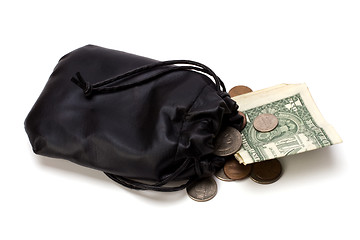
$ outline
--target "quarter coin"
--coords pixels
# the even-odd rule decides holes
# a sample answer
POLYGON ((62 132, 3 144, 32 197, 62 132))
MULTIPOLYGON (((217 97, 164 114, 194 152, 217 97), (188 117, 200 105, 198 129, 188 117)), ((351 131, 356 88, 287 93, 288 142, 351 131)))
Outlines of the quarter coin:
POLYGON ((275 159, 271 159, 273 160, 268 160, 254 163, 253 166, 252 170, 250 175, 252 180, 258 183, 263 184, 268 184, 272 183, 276 181, 281 177, 282 171, 282 166, 279 160, 275 159))
POLYGON ((212 177, 207 177, 209 178, 203 178, 187 187, 187 193, 190 198, 196 201, 202 202, 207 201, 211 199, 216 196, 217 190, 217 185, 215 181, 212 177))
POLYGON ((251 171, 252 167, 253 166, 249 165, 240 164, 238 160, 235 159, 235 157, 232 157, 225 162, 224 168, 224 172, 230 179, 234 180, 238 180, 243 179, 249 176, 251 171))
POLYGON ((224 168, 221 168, 217 173, 216 171, 215 175, 219 180, 226 181, 233 181, 233 179, 232 179, 227 176, 226 175, 224 172, 224 168))
POLYGON ((252 89, 246 86, 240 85, 238 86, 236 86, 231 89, 230 89, 229 93, 230 97, 233 97, 247 93, 252 92, 252 89))
POLYGON ((242 140, 241 133, 236 129, 232 127, 227 127, 225 130, 219 133, 215 140, 214 147, 214 151, 213 153, 218 156, 227 156, 236 153, 240 148, 242 144, 242 140))
POLYGON ((268 113, 264 113, 257 116, 254 120, 253 125, 256 130, 262 132, 268 132, 274 129, 275 129, 279 122, 276 116, 272 114, 268 113))

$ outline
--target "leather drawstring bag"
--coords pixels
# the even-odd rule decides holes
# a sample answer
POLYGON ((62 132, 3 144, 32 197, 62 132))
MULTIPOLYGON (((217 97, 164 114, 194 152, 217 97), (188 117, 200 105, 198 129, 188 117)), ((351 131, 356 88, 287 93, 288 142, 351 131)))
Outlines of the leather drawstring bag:
POLYGON ((102 171, 113 180, 127 187, 134 189, 164 191, 176 191, 186 187, 197 179, 211 175, 223 166, 225 158, 214 155, 214 139, 220 131, 229 126, 240 129, 243 120, 237 111, 238 107, 226 92, 225 86, 218 76, 209 68, 202 64, 188 60, 159 61, 123 52, 91 45, 87 45, 71 52, 61 58, 50 77, 45 87, 25 120, 25 128, 34 152, 41 155, 69 160, 75 163, 102 171), (174 181, 187 181, 176 186, 167 186, 174 181))

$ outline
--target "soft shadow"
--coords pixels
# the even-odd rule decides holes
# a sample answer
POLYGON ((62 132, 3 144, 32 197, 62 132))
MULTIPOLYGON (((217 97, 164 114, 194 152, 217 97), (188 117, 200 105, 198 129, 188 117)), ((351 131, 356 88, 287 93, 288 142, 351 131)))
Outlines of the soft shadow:
POLYGON ((103 182, 108 181, 106 176, 100 171, 78 165, 67 160, 63 159, 52 158, 38 155, 34 155, 36 156, 34 157, 41 166, 42 167, 50 168, 55 169, 59 171, 63 174, 71 174, 69 175, 75 174, 86 177, 103 182))
POLYGON ((283 174, 286 174, 287 179, 294 180, 305 179, 309 177, 315 177, 319 175, 326 174, 331 174, 341 169, 339 160, 337 156, 336 150, 332 147, 323 148, 286 157, 279 159, 282 164, 283 168, 283 174))
POLYGON ((172 203, 184 199, 186 195, 186 191, 167 192, 163 192, 135 190, 127 188, 113 181, 106 176, 103 172, 82 166, 71 162, 67 160, 47 157, 39 155, 32 154, 41 167, 50 168, 57 171, 61 171, 61 174, 71 175, 75 174, 86 178, 90 178, 93 180, 98 181, 105 184, 114 184, 123 190, 136 195, 147 200, 160 203, 172 203))

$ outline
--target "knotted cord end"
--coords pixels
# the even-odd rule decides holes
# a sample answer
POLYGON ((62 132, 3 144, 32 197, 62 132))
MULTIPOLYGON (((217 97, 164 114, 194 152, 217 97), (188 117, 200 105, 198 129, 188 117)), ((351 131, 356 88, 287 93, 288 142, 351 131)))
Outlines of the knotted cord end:
POLYGON ((84 95, 89 98, 92 96, 92 91, 93 89, 92 84, 91 84, 88 82, 87 81, 85 87, 84 91, 84 95))
POLYGON ((93 88, 92 84, 84 80, 79 72, 77 72, 76 75, 76 77, 72 77, 71 80, 74 83, 78 86, 83 90, 84 94, 87 98, 89 98, 91 97, 93 92, 93 88))

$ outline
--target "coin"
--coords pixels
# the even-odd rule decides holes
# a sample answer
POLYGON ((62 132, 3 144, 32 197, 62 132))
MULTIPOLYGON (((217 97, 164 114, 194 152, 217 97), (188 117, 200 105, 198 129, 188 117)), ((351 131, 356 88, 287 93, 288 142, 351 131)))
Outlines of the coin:
POLYGON ((249 165, 240 164, 238 160, 235 159, 235 157, 232 157, 225 161, 224 170, 225 175, 229 177, 230 179, 237 180, 243 179, 249 176, 251 171, 252 167, 253 166, 249 165))
POLYGON ((203 178, 187 187, 187 193, 190 198, 196 201, 202 202, 207 201, 211 199, 216 196, 217 190, 217 185, 215 181, 212 177, 207 177, 209 178, 203 178))
POLYGON ((225 130, 219 133, 215 140, 214 147, 214 151, 213 153, 218 156, 227 156, 236 153, 240 148, 242 144, 242 140, 241 133, 236 129, 232 127, 227 127, 225 130))
POLYGON ((264 113, 257 116, 254 120, 253 125, 256 130, 262 132, 268 132, 274 129, 275 129, 279 122, 276 116, 272 114, 268 113, 264 113))
POLYGON ((236 86, 231 89, 230 89, 229 93, 230 97, 233 97, 247 93, 252 92, 252 88, 251 90, 249 87, 241 85, 237 86, 236 86))
POLYGON ((224 172, 224 168, 221 168, 220 170, 215 173, 215 175, 219 180, 226 181, 233 181, 233 179, 232 179, 227 176, 226 175, 224 172))
POLYGON ((282 166, 279 160, 275 159, 271 159, 273 160, 268 160, 254 163, 252 169, 251 173, 250 175, 252 180, 258 183, 263 184, 268 184, 272 183, 276 181, 281 177, 282 171, 282 166))
POLYGON ((247 123, 246 115, 242 112, 241 111, 237 111, 239 112, 237 113, 243 117, 243 123, 241 127, 241 129, 242 131, 245 127, 247 123))

